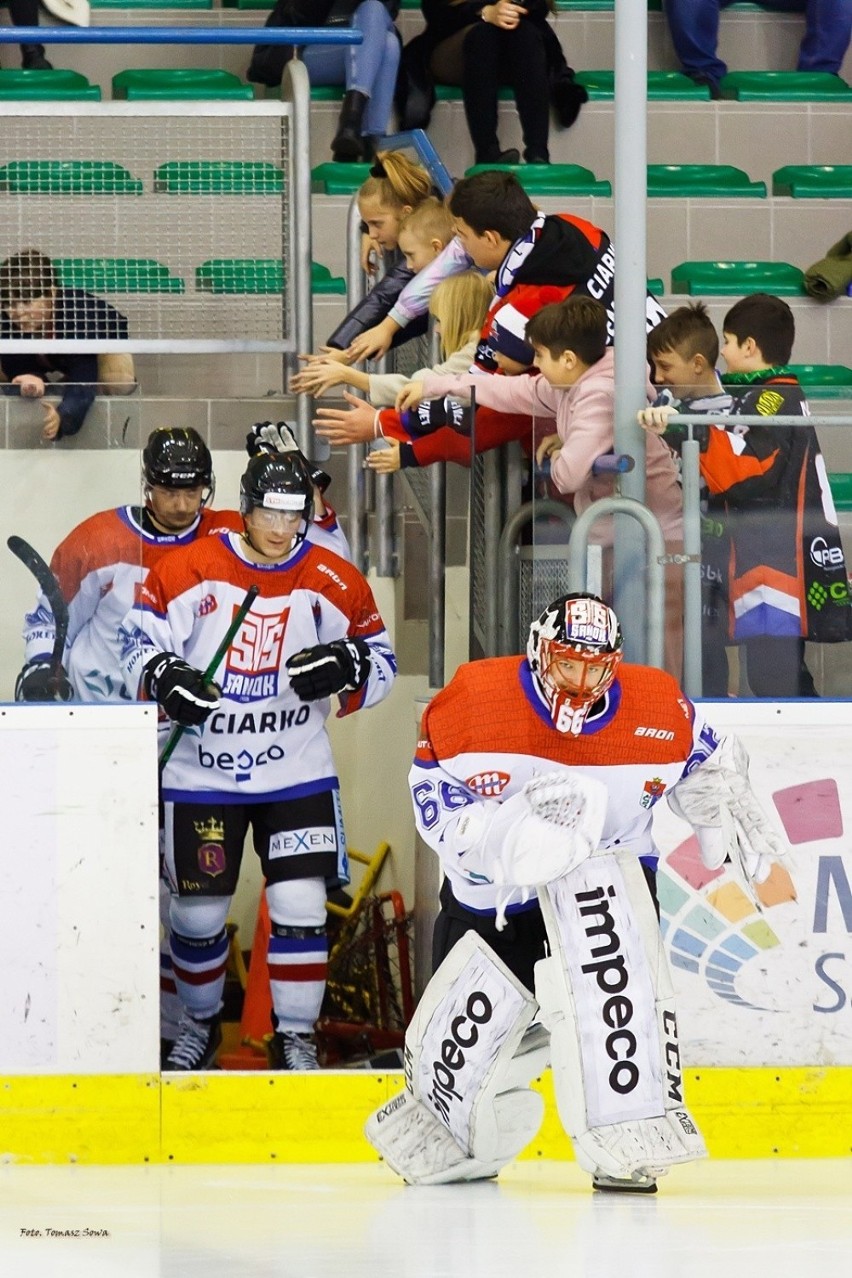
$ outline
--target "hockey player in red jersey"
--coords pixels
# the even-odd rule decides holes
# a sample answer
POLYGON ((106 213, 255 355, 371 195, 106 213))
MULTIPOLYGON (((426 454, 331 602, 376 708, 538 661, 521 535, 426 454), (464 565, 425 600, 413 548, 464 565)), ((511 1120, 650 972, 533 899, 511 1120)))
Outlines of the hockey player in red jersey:
POLYGON ((166 1070, 210 1068, 221 1038, 219 1021, 228 944, 224 923, 237 882, 245 835, 250 825, 264 872, 271 927, 268 960, 274 1010, 269 1062, 276 1069, 317 1069, 313 1030, 323 997, 327 966, 326 889, 349 881, 338 783, 325 724, 332 694, 340 696, 339 716, 376 704, 390 692, 396 661, 367 581, 348 561, 305 540, 312 516, 313 488, 304 459, 291 453, 253 456, 241 481, 242 532, 208 538, 163 559, 140 588, 137 605, 125 620, 127 685, 159 703, 169 717, 187 728, 162 772, 162 794, 165 810, 165 864, 171 887, 171 951, 177 991, 186 1010, 166 1070), (251 585, 261 590, 231 643, 212 685, 202 675, 251 585))
POLYGON ((663 797, 694 826, 707 864, 716 868, 730 857, 746 885, 763 882, 781 848, 748 784, 748 757, 736 738, 720 739, 666 672, 622 663, 622 634, 614 611, 593 595, 568 595, 552 603, 531 627, 526 656, 485 659, 462 666, 426 709, 410 780, 417 830, 440 859, 445 878, 433 942, 434 974, 406 1035, 407 1090, 371 1117, 366 1134, 388 1163, 411 1183, 441 1183, 492 1176, 533 1138, 542 1118, 540 1099, 525 1086, 551 1059, 559 1117, 596 1189, 654 1193, 657 1177, 676 1163, 703 1156, 703 1141, 683 1101, 673 993, 655 912, 653 806, 663 797))

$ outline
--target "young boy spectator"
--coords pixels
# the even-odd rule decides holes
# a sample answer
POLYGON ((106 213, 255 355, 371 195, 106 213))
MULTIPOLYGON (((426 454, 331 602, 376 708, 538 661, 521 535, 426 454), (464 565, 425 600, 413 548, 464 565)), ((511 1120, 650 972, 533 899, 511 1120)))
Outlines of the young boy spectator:
MULTIPOLYGON (((474 265, 484 271, 495 271, 495 309, 510 295, 522 300, 525 290, 551 286, 561 289, 563 298, 576 292, 601 300, 608 312, 608 341, 614 333, 614 255, 612 242, 602 229, 571 214, 546 215, 537 210, 515 176, 505 171, 488 170, 457 181, 448 201, 455 225, 456 236, 434 262, 402 290, 385 319, 353 341, 347 353, 352 363, 385 354, 400 330, 425 313, 432 290, 444 278, 474 265)), ((475 366, 482 372, 495 372, 495 365, 488 343, 492 316, 486 318, 475 366)), ((648 293, 646 309, 647 328, 651 328, 666 314, 655 299, 648 293)))
MULTIPOLYGON (((532 316, 526 327, 526 339, 533 349, 538 374, 527 377, 486 377, 470 374, 454 378, 427 377, 422 383, 413 383, 400 399, 399 407, 410 408, 421 399, 449 395, 466 398, 474 388, 478 404, 501 411, 555 420, 556 432, 546 436, 537 448, 537 461, 551 460, 551 479, 560 493, 573 495, 574 508, 579 515, 596 500, 613 493, 613 478, 593 475, 592 468, 597 457, 612 451, 614 443, 614 353, 607 344, 608 318, 604 304, 586 296, 574 296, 544 307, 532 316)), ((659 522, 669 550, 674 553, 682 548, 682 501, 675 463, 669 449, 659 441, 646 450, 646 503, 659 522)), ((666 662, 668 670, 679 675, 682 649, 682 581, 679 571, 668 569, 667 574, 666 662)), ((611 520, 601 520, 594 527, 591 539, 607 546, 612 542, 611 520)))
MULTIPOLYGON (((818 695, 805 660, 805 642, 843 642, 852 637, 852 614, 845 561, 825 466, 814 429, 810 426, 746 425, 725 421, 708 425, 702 445, 701 470, 710 493, 723 503, 730 544, 730 639, 745 646, 749 687, 756 697, 813 697, 818 695)), ((775 296, 758 293, 742 299, 724 317, 722 354, 728 369, 724 379, 732 395, 731 414, 765 416, 810 414, 799 380, 785 367, 791 357, 796 327, 789 305, 775 296)))
MULTIPOLYGON (((639 423, 648 429, 665 422, 672 411, 687 413, 729 413, 733 397, 722 388, 716 368, 719 352, 718 337, 703 302, 677 308, 648 334, 648 351, 656 385, 664 388, 652 407, 641 410, 638 415, 639 423)), ((723 501, 705 491, 702 524, 702 690, 704 697, 725 697, 728 691, 728 666, 726 649, 728 616, 728 595, 727 586, 729 546, 723 501)), ((685 433, 682 429, 671 428, 663 438, 678 452, 685 433)), ((706 442, 707 429, 702 427, 701 438, 706 442)))
POLYGON ((60 406, 44 401, 43 439, 54 440, 78 433, 99 389, 103 394, 128 394, 137 387, 131 354, 46 353, 38 350, 38 341, 128 339, 127 319, 107 302, 82 289, 62 287, 52 260, 36 249, 26 249, 8 258, 0 266, 0 340, 7 341, 24 338, 32 340, 33 351, 0 353, 0 374, 26 397, 43 398, 49 391, 51 375, 60 381, 60 406))

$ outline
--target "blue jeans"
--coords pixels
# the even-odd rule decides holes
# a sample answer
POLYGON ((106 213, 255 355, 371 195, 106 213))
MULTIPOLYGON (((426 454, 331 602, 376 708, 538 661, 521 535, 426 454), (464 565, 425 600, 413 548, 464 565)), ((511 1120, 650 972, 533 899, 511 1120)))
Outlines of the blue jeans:
POLYGON ((380 136, 386 133, 391 110, 400 57, 400 45, 391 16, 380 0, 363 0, 352 16, 351 27, 364 32, 362 45, 345 47, 309 46, 304 50, 303 59, 309 74, 310 82, 315 85, 345 85, 346 90, 357 90, 369 98, 362 122, 362 133, 366 136, 380 136))
MULTIPOLYGON (((852 33, 852 0, 760 0, 756 0, 765 8, 781 12, 800 12, 805 14, 805 34, 800 47, 797 69, 803 71, 821 71, 839 73, 852 33)), ((717 55, 720 10, 729 6, 735 0, 664 0, 666 15, 676 53, 686 73, 702 73, 717 81, 727 72, 727 66, 717 55)))

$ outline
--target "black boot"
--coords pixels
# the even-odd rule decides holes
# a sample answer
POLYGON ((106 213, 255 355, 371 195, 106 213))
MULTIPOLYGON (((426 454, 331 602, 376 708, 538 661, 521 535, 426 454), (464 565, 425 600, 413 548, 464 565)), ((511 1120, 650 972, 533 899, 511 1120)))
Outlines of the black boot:
POLYGON ((21 44, 22 68, 28 70, 50 70, 54 67, 46 57, 44 46, 40 44, 21 44))
POLYGON ((361 134, 362 119, 369 97, 357 90, 350 90, 345 93, 340 113, 337 132, 331 144, 333 160, 339 162, 355 162, 361 158, 363 151, 363 140, 361 134))

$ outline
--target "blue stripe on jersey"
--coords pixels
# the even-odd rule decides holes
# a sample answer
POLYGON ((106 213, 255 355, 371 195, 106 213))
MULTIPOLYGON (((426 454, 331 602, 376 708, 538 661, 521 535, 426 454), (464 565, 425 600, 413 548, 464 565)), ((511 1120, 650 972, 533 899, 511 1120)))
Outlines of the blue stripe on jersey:
POLYGON ((247 560, 235 549, 230 540, 230 532, 226 532, 220 539, 228 551, 244 566, 248 563, 252 570, 258 569, 262 572, 286 572, 301 562, 313 544, 305 538, 293 552, 284 560, 272 563, 257 563, 253 560, 247 560))
POLYGON ((136 536, 155 545, 169 545, 176 546, 187 545, 196 540, 201 517, 199 512, 189 529, 179 534, 153 533, 147 531, 133 518, 131 506, 124 506, 116 509, 115 513, 121 522, 125 524, 132 532, 136 536))
POLYGON ((178 802, 200 804, 236 805, 275 802, 305 797, 338 789, 339 781, 335 775, 294 786, 261 793, 207 791, 195 789, 189 791, 163 787, 161 796, 165 802, 178 802))
MULTIPOLYGON (((527 912, 538 907, 539 903, 538 898, 534 897, 533 898, 521 903, 509 905, 504 912, 508 915, 512 915, 527 912)), ((465 902, 460 903, 466 911, 481 917, 496 917, 496 908, 490 908, 478 909, 465 902)))

